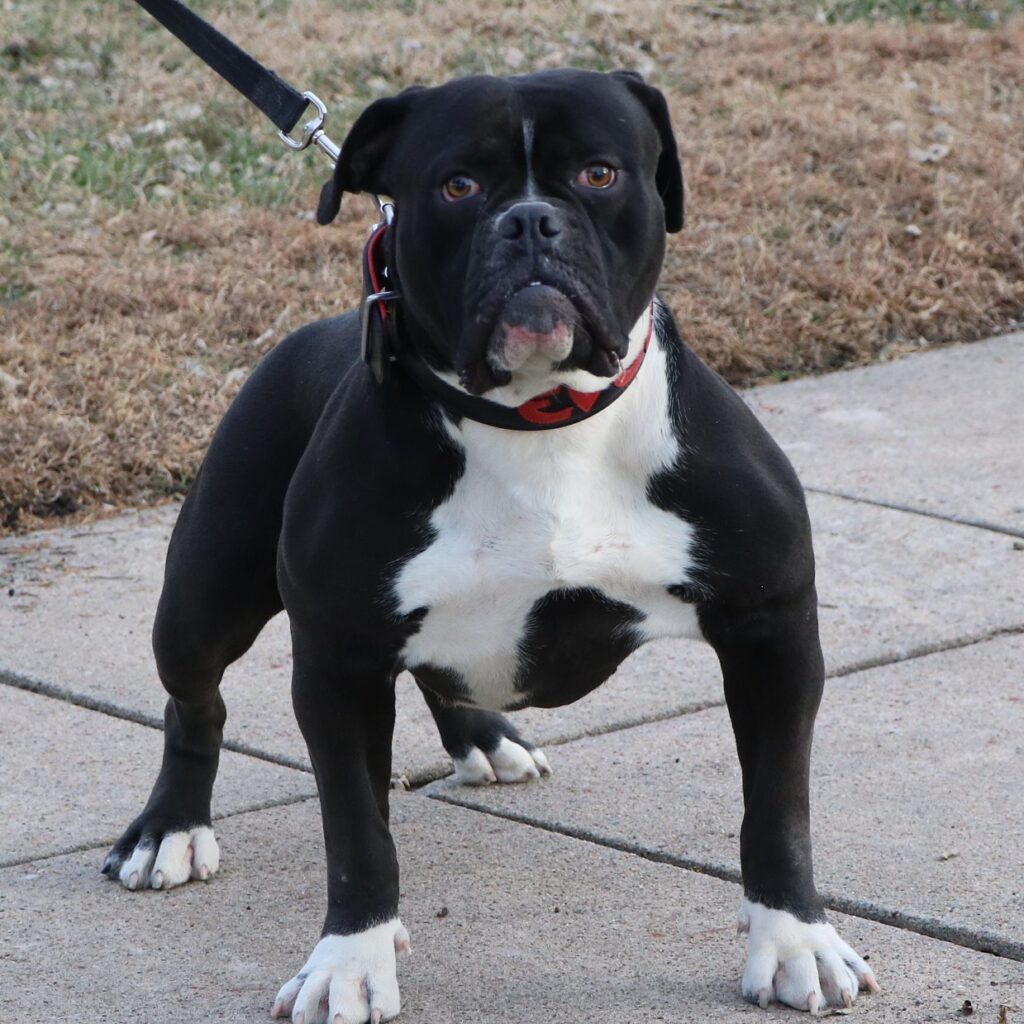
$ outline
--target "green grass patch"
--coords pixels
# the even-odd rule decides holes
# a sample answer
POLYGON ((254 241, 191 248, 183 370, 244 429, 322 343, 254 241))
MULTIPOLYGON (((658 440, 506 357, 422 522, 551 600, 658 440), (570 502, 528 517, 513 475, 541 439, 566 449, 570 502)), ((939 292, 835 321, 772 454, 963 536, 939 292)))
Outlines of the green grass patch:
MULTIPOLYGON (((190 210, 212 207, 230 200, 272 208, 293 200, 301 191, 319 187, 322 168, 302 170, 314 162, 310 156, 293 157, 281 145, 274 130, 240 98, 206 103, 200 115, 184 121, 168 117, 167 112, 138 106, 134 114, 117 109, 118 94, 126 78, 138 75, 141 64, 154 59, 187 60, 187 53, 131 0, 59 0, 47 4, 19 1, 15 5, 10 34, 0 41, 0 191, 17 209, 67 216, 71 209, 88 210, 95 201, 120 210, 145 202, 183 201, 190 210)), ((257 0, 258 13, 271 14, 287 9, 288 0, 257 0)), ((224 4, 192 0, 193 8, 226 14, 224 4)))
POLYGON ((1012 15, 1024 12, 1024 0, 933 0, 831 0, 814 5, 829 23, 845 23, 861 20, 901 20, 911 22, 959 22, 976 28, 988 28, 996 26, 1012 15))

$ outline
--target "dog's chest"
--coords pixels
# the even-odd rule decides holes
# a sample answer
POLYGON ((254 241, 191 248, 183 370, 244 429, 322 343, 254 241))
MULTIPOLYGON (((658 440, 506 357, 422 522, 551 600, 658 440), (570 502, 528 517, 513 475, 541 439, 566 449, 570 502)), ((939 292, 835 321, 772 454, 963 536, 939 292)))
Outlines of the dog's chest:
POLYGON ((682 519, 653 505, 646 496, 650 476, 673 465, 681 453, 669 423, 663 355, 654 349, 630 391, 602 414, 572 427, 542 432, 511 432, 467 422, 451 433, 464 452, 465 470, 449 499, 432 512, 433 541, 399 570, 394 585, 401 613, 422 616, 417 632, 406 643, 402 658, 408 668, 457 674, 463 697, 482 706, 507 707, 529 701, 561 704, 558 693, 544 692, 565 684, 567 700, 599 683, 632 647, 654 637, 695 635, 695 612, 666 589, 690 579, 692 528, 682 519), (576 640, 579 658, 561 663, 576 640), (559 679, 580 672, 602 678, 559 679))

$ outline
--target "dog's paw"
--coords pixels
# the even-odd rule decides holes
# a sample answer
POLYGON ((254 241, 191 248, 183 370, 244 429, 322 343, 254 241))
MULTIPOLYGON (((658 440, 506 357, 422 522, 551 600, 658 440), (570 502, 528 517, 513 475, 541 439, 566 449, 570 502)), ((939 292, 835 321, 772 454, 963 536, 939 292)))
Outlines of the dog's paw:
POLYGON ((145 888, 168 889, 178 886, 191 879, 206 881, 216 873, 219 867, 219 848, 211 826, 199 826, 189 829, 159 832, 130 829, 106 856, 101 871, 112 879, 118 879, 124 887, 133 891, 145 888))
POLYGON ((551 769, 545 754, 539 748, 525 746, 506 736, 502 736, 493 750, 489 752, 473 745, 464 757, 453 758, 456 781, 462 784, 478 786, 494 783, 514 783, 525 782, 551 775, 551 769))
POLYGON ((878 992, 879 987, 871 968, 838 934, 832 925, 825 922, 804 923, 787 911, 772 909, 744 898, 739 913, 739 931, 748 933, 748 958, 742 980, 742 994, 745 999, 764 1008, 774 1001, 815 1014, 826 1006, 851 1007, 860 989, 878 992))
POLYGON ((397 918, 352 935, 327 935, 319 941, 301 971, 279 990, 271 1011, 273 1017, 290 1017, 294 1024, 374 1024, 392 1019, 400 1013, 400 997, 397 979, 396 953, 410 951, 409 934, 397 918))

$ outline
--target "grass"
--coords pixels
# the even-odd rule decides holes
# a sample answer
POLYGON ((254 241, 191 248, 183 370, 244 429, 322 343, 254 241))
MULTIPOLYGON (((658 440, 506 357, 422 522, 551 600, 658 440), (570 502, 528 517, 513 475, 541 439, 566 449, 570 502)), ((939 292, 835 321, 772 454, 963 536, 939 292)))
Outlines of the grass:
POLYGON ((832 0, 817 6, 823 20, 829 23, 846 23, 862 19, 877 20, 897 19, 906 22, 958 22, 977 28, 990 28, 1001 23, 1007 18, 1024 11, 1024 0, 1004 0, 994 3, 975 0, 832 0))
MULTIPOLYGON (((561 65, 636 68, 665 91, 672 109, 688 181, 687 229, 670 243, 662 287, 692 345, 734 383, 782 380, 1000 331, 1024 315, 1024 0, 997 3, 885 0, 726 0, 716 3, 483 1, 475 5, 411 0, 382 5, 350 0, 203 0, 200 9, 292 82, 315 90, 330 103, 330 132, 338 139, 363 106, 378 95, 468 72, 510 73, 561 65)), ((188 486, 212 429, 255 361, 290 329, 353 305, 357 292, 356 257, 372 213, 368 200, 347 199, 339 226, 320 230, 308 218, 327 168, 322 157, 284 151, 270 126, 129 0, 6 0, 0 72, 0 529, 16 529, 178 495, 188 486)))

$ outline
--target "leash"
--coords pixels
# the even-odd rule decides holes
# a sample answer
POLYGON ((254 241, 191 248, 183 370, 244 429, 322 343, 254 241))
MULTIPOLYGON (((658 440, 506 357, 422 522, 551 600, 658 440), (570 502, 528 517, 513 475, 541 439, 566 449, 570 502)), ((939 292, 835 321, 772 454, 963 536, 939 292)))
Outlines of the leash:
MULTIPOLYGON (((394 205, 373 194, 380 219, 372 228, 363 252, 363 294, 360 306, 362 358, 378 383, 385 383, 397 362, 422 389, 432 394, 451 414, 501 428, 515 430, 547 430, 585 420, 613 403, 634 379, 647 352, 653 331, 653 310, 645 344, 633 363, 600 392, 579 392, 562 385, 533 398, 517 407, 509 407, 459 390, 443 381, 416 352, 397 343, 395 303, 400 297, 387 263, 384 242, 395 216, 394 205)), ((300 92, 250 55, 179 0, 135 0, 147 12, 274 123, 281 141, 290 149, 298 152, 315 145, 326 154, 333 168, 341 150, 325 133, 326 105, 311 91, 300 92), (296 138, 292 133, 305 111, 312 105, 315 112, 296 138)))
POLYGON ((333 165, 337 160, 340 149, 325 133, 326 105, 311 91, 300 92, 239 47, 179 0, 135 0, 139 5, 174 35, 198 57, 253 104, 277 126, 279 138, 290 149, 303 150, 314 144, 324 151, 333 165), (311 104, 316 110, 315 116, 306 123, 299 138, 292 138, 291 133, 302 115, 311 104))

